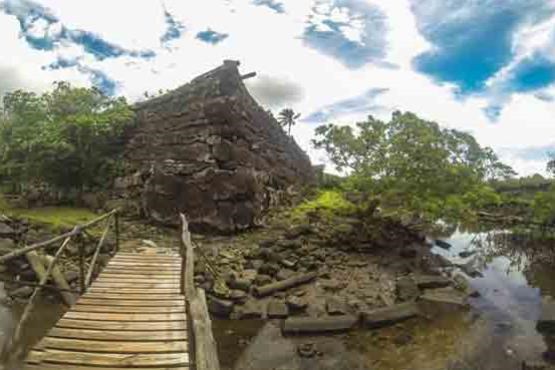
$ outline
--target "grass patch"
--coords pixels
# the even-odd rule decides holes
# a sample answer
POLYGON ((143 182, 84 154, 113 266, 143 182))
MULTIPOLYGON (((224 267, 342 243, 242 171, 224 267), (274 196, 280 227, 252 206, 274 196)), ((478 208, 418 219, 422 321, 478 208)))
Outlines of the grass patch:
POLYGON ((71 228, 76 225, 85 223, 99 216, 98 215, 87 209, 67 207, 43 207, 45 208, 25 209, 11 209, 7 213, 17 217, 29 219, 32 222, 42 224, 53 230, 59 230, 71 228))
POLYGON ((331 217, 335 215, 341 215, 345 216, 350 215, 357 211, 357 206, 353 203, 347 200, 341 192, 336 190, 321 191, 314 199, 305 201, 293 209, 291 213, 291 217, 296 220, 302 220, 306 218, 309 213, 317 213, 325 217, 331 217))

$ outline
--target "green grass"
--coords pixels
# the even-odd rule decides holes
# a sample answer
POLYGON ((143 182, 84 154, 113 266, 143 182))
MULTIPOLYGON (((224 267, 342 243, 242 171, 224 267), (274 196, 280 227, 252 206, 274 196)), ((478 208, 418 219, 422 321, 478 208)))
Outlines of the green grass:
POLYGON ((25 218, 34 223, 42 224, 54 230, 68 229, 76 225, 85 223, 99 216, 87 209, 67 207, 43 207, 45 208, 23 209, 8 209, 7 213, 17 217, 25 218))

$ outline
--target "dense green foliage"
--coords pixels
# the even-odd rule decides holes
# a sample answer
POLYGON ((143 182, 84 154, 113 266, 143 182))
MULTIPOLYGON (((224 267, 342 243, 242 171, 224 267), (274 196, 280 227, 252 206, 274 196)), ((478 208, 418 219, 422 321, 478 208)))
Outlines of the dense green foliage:
POLYGON ((345 216, 353 213, 357 210, 357 206, 345 198, 344 194, 337 190, 327 190, 319 193, 314 198, 303 202, 293 209, 292 214, 292 218, 299 220, 305 219, 310 213, 314 213, 316 212, 322 217, 337 215, 345 216))
POLYGON ((22 190, 31 185, 39 184, 65 190, 103 187, 108 176, 116 171, 121 148, 118 141, 126 124, 132 121, 133 113, 123 98, 111 98, 94 88, 77 88, 63 82, 57 82, 51 92, 39 94, 19 90, 4 96, 3 103, 3 113, 0 119, 0 180, 22 190))
POLYGON ((344 185, 348 190, 356 190, 379 195, 383 207, 405 211, 423 217, 435 218, 444 217, 455 217, 462 214, 470 214, 472 210, 490 203, 500 203, 500 198, 491 187, 487 186, 486 180, 503 179, 509 178, 516 173, 508 166, 502 163, 490 148, 481 147, 472 135, 455 130, 441 128, 437 123, 423 120, 411 113, 395 112, 389 122, 384 122, 371 116, 365 121, 357 123, 355 128, 330 124, 321 126, 316 129, 316 139, 312 141, 316 148, 325 150, 339 171, 347 171, 349 176, 344 185))

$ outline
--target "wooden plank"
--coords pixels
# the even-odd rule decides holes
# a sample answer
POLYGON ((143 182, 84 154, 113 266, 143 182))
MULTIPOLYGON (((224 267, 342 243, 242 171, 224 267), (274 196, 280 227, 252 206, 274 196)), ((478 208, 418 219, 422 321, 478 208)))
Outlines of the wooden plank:
POLYGON ((179 260, 171 261, 155 261, 146 259, 142 260, 123 260, 114 258, 109 261, 109 265, 110 264, 125 266, 148 266, 146 267, 155 266, 167 266, 169 267, 180 266, 181 262, 179 260))
POLYGON ((100 305, 87 305, 77 304, 72 307, 72 312, 84 312, 125 313, 156 313, 160 314, 177 313, 181 313, 185 314, 185 307, 181 306, 173 307, 154 307, 132 306, 122 306, 100 305))
POLYGON ((124 282, 102 281, 97 281, 91 285, 91 287, 104 288, 110 288, 114 289, 123 288, 142 288, 146 289, 169 288, 179 288, 179 283, 169 283, 149 282, 151 283, 143 282, 124 282))
POLYGON ((70 319, 93 320, 120 321, 181 321, 185 320, 185 314, 181 313, 158 314, 148 313, 133 313, 129 314, 123 313, 101 313, 79 312, 70 311, 66 313, 64 317, 70 319))
MULTIPOLYGON (((102 367, 90 366, 68 365, 66 364, 62 366, 58 365, 48 364, 37 365, 31 364, 27 364, 22 370, 129 370, 129 367, 102 367)), ((150 370, 191 370, 191 366, 185 365, 186 366, 170 367, 172 368, 164 367, 150 367, 146 369, 150 370)))
POLYGON ((104 299, 92 299, 83 297, 76 303, 84 305, 104 305, 108 304, 112 307, 119 306, 127 306, 150 307, 185 307, 185 301, 183 298, 174 300, 160 300, 156 301, 146 300, 109 300, 109 302, 104 299))
POLYGON ((149 354, 135 354, 131 355, 125 354, 113 354, 89 353, 48 349, 43 352, 35 351, 30 352, 28 358, 31 363, 35 359, 44 363, 82 365, 105 366, 139 367, 160 366, 183 366, 189 364, 189 357, 187 353, 149 354))
POLYGON ((157 268, 151 267, 153 268, 141 267, 120 267, 107 265, 103 271, 107 272, 118 271, 118 272, 123 271, 127 273, 143 274, 144 273, 148 274, 167 275, 179 275, 180 269, 172 268, 165 269, 161 268, 157 268))
POLYGON ((184 340, 180 341, 162 341, 158 342, 136 341, 100 341, 60 338, 50 338, 46 337, 41 342, 42 349, 54 349, 75 351, 96 352, 119 353, 174 353, 179 352, 184 353, 188 353, 188 342, 184 340))
MULTIPOLYGON (((124 275, 112 275, 106 274, 104 275, 100 275, 94 282, 127 282, 148 283, 152 283, 154 279, 142 277, 130 278, 124 275)), ((165 276, 163 277, 157 277, 156 280, 157 283, 175 283, 179 284, 179 279, 175 277, 169 276, 165 276)))
POLYGON ((120 341, 164 341, 187 340, 187 331, 172 330, 164 331, 114 330, 100 330, 84 329, 62 328, 55 327, 48 333, 48 337, 67 338, 91 340, 120 341))
POLYGON ((147 294, 149 295, 141 294, 128 294, 122 295, 115 292, 110 294, 106 293, 87 293, 81 297, 96 299, 105 299, 110 300, 112 299, 119 300, 123 299, 128 300, 148 300, 152 301, 161 300, 170 300, 183 299, 183 296, 175 294, 147 294))
POLYGON ((144 295, 159 294, 174 294, 179 295, 180 291, 179 288, 117 288, 95 287, 91 287, 87 290, 92 293, 106 293, 129 294, 139 294, 143 293, 144 295))
POLYGON ((106 268, 101 272, 112 275, 114 274, 133 275, 142 275, 150 278, 154 277, 163 276, 178 276, 180 271, 171 271, 157 270, 159 271, 151 270, 152 271, 144 270, 118 269, 112 268, 106 268))
POLYGON ((150 254, 132 253, 120 252, 114 257, 121 258, 132 258, 139 259, 166 260, 173 260, 177 259, 181 260, 179 254, 150 254))
POLYGON ((62 318, 55 326, 59 328, 99 330, 134 331, 185 331, 187 328, 187 321, 148 322, 116 322, 108 321, 86 320, 78 320, 62 318))

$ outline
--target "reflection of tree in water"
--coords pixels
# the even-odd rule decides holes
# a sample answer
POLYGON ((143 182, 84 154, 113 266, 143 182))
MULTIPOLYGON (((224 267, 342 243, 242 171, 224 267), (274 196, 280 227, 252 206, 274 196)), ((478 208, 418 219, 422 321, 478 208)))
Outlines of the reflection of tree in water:
POLYGON ((531 286, 539 288, 543 295, 550 295, 555 297, 555 240, 530 233, 524 233, 512 231, 488 230, 476 234, 471 243, 471 248, 477 251, 472 261, 472 265, 482 271, 494 258, 501 257, 507 258, 509 262, 506 273, 514 271, 522 272, 531 286))

